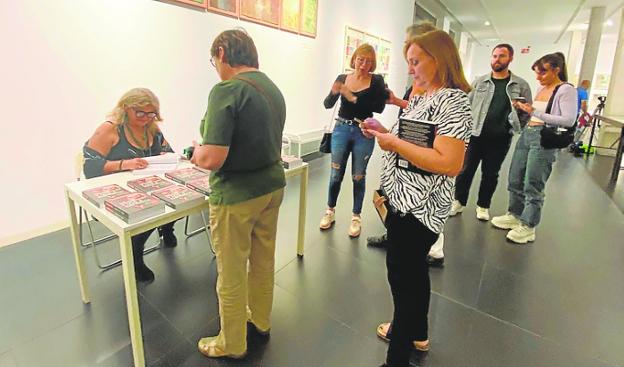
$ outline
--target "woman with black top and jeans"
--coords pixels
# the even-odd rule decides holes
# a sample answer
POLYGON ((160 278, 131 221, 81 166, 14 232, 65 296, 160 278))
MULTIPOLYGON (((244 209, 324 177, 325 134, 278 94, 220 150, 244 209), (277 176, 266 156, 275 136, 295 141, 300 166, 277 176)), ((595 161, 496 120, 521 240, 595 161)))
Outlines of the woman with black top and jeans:
MULTIPOLYGON (((85 144, 83 148, 84 160, 84 173, 86 178, 90 178, 127 170, 135 170, 147 167, 147 162, 144 157, 153 156, 172 151, 155 121, 162 121, 159 110, 159 99, 147 88, 135 88, 125 93, 121 98, 107 120, 98 127, 93 135, 85 144)), ((145 264, 143 258, 143 251, 146 242, 153 230, 132 236, 133 255, 135 268, 135 276, 138 281, 148 282, 154 280, 154 274, 145 264)), ((178 243, 173 231, 173 222, 160 226, 158 230, 163 239, 163 244, 167 247, 175 247, 178 243)))
POLYGON ((363 120, 373 116, 373 112, 381 113, 384 109, 387 96, 383 76, 372 74, 376 66, 376 56, 374 48, 366 43, 356 49, 351 59, 351 66, 354 70, 351 74, 340 74, 333 84, 330 92, 323 102, 326 109, 333 108, 339 97, 342 100, 332 135, 331 148, 331 170, 328 200, 328 207, 320 222, 320 229, 329 229, 335 221, 335 208, 349 155, 352 154, 353 203, 352 218, 348 233, 350 237, 359 237, 361 230, 361 214, 363 199, 365 195, 365 184, 366 168, 374 148, 374 139, 365 137, 360 130, 357 120, 363 120))

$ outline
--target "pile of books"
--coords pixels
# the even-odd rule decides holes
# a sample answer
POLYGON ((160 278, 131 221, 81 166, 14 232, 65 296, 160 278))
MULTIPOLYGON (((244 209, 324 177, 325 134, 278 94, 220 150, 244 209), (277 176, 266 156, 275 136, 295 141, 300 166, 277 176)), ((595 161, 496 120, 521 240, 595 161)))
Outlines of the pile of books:
POLYGON ((294 156, 288 155, 282 155, 281 158, 283 165, 284 169, 291 169, 296 168, 302 166, 303 162, 302 159, 294 156))

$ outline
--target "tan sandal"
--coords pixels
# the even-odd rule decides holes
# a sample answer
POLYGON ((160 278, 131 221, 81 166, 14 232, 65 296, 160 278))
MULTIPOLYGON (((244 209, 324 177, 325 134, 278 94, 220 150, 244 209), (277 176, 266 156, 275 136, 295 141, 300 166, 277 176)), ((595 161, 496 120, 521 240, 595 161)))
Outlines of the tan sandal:
POLYGON ((198 349, 200 353, 207 357, 212 358, 222 358, 241 359, 245 357, 247 353, 245 352, 241 354, 229 354, 225 352, 222 348, 217 345, 216 341, 217 337, 208 337, 200 339, 198 343, 198 349))
MULTIPOLYGON (((388 333, 390 329, 390 323, 382 323, 377 327, 377 331, 376 333, 378 337, 387 342, 390 342, 390 339, 388 337, 388 333)), ((413 346, 417 351, 426 352, 430 350, 430 344, 428 339, 424 341, 413 341, 413 346)))

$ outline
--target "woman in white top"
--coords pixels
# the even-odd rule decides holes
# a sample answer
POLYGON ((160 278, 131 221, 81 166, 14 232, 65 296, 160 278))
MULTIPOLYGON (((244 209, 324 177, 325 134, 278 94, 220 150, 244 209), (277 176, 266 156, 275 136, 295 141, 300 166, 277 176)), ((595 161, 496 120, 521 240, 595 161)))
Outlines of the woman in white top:
POLYGON ((453 41, 445 31, 435 30, 408 40, 404 47, 404 54, 408 63, 409 73, 414 77, 414 85, 425 90, 425 95, 415 97, 413 105, 389 131, 374 119, 367 119, 361 126, 363 133, 368 136, 375 136, 381 149, 385 151, 381 179, 381 185, 386 195, 390 209, 386 221, 388 242, 386 264, 394 305, 393 322, 379 325, 377 332, 378 336, 390 342, 385 366, 408 367, 412 349, 423 351, 429 350, 428 325, 428 313, 430 294, 430 282, 426 257, 431 247, 442 231, 451 207, 455 178, 462 169, 466 144, 471 134, 472 119, 467 93, 471 89, 464 76, 458 52, 453 41), (401 138, 400 132, 415 126, 404 119, 427 121, 423 126, 434 125, 427 146, 418 145, 401 138))
POLYGON ((532 106, 526 103, 514 102, 514 107, 529 113, 532 117, 518 139, 512 159, 509 175, 509 202, 507 214, 492 218, 492 224, 497 228, 509 230, 507 238, 516 243, 523 244, 535 240, 535 227, 539 224, 544 200, 544 189, 556 158, 557 149, 546 149, 540 144, 541 130, 548 127, 571 127, 575 123, 577 112, 577 93, 575 88, 567 82, 567 75, 564 55, 560 52, 546 55, 537 60, 532 67, 540 84, 532 106))

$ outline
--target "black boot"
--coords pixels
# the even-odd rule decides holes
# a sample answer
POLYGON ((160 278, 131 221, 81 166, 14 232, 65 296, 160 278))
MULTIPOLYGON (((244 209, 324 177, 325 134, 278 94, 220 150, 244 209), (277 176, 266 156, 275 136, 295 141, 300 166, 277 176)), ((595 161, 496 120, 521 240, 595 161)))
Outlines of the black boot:
POLYGON ((173 226, 173 224, 168 224, 157 228, 159 229, 158 230, 159 234, 162 238, 164 247, 172 248, 177 246, 177 239, 174 233, 173 226))
POLYGON ((382 234, 384 235, 378 236, 372 236, 367 238, 367 245, 372 247, 385 248, 387 247, 387 233, 382 234))
POLYGON ((145 265, 143 257, 143 253, 145 242, 148 236, 142 235, 144 234, 140 234, 136 236, 132 237, 133 253, 135 269, 135 279, 139 282, 152 282, 155 277, 153 272, 145 265))

